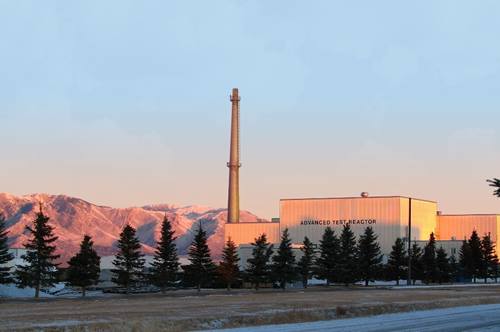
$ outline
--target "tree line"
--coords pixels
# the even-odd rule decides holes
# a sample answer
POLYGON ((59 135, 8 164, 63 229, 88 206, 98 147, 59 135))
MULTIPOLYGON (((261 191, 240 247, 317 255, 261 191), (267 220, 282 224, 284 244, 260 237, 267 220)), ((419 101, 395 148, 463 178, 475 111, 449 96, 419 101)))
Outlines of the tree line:
MULTIPOLYGON (((128 293, 135 287, 154 285, 163 292, 170 288, 190 285, 200 291, 202 287, 226 286, 228 290, 244 281, 251 283, 256 290, 265 285, 272 285, 285 289, 289 283, 301 282, 305 288, 312 278, 325 280, 327 285, 335 283, 347 286, 361 281, 366 285, 375 280, 395 280, 397 285, 409 276, 413 284, 418 280, 428 283, 443 283, 461 279, 470 280, 497 278, 498 270, 498 259, 495 253, 495 246, 488 234, 480 238, 474 230, 469 239, 462 242, 458 259, 453 254, 450 258, 442 247, 437 248, 435 236, 432 232, 426 245, 422 248, 415 242, 406 250, 406 242, 397 237, 385 264, 375 232, 368 226, 357 240, 349 225, 345 225, 338 236, 331 227, 326 227, 318 246, 305 237, 300 248, 300 259, 297 259, 287 228, 283 231, 279 244, 276 248, 268 242, 266 234, 259 235, 252 244, 252 251, 244 269, 240 271, 238 250, 234 242, 229 238, 223 248, 222 259, 218 264, 213 261, 207 242, 207 234, 200 223, 188 252, 189 265, 181 266, 175 242, 176 236, 166 215, 162 221, 160 235, 150 268, 145 269, 145 260, 136 231, 131 225, 125 225, 118 240, 118 251, 112 263, 112 281, 128 293)), ((35 297, 39 297, 40 289, 51 287, 60 279, 59 257, 56 253, 54 230, 40 207, 32 226, 25 227, 29 237, 25 247, 28 251, 22 257, 24 264, 17 266, 13 273, 8 267, 0 267, 0 283, 15 283, 20 287, 31 287, 35 289, 35 297)), ((92 238, 84 234, 79 251, 69 260, 64 279, 70 286, 80 287, 84 297, 87 288, 98 283, 100 275, 100 258, 94 248, 92 238)), ((14 257, 8 252, 5 219, 0 214, 0 265, 7 263, 14 257)))

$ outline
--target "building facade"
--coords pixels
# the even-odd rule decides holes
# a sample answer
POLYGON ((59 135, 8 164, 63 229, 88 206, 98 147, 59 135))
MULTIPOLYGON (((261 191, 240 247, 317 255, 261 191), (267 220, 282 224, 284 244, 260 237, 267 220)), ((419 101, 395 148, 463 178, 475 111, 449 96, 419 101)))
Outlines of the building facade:
POLYGON ((377 235, 381 250, 386 260, 396 239, 401 238, 407 243, 408 239, 422 246, 426 243, 431 233, 434 233, 439 246, 443 246, 449 255, 454 255, 458 258, 457 250, 464 238, 469 238, 473 230, 477 231, 480 237, 489 234, 496 243, 500 224, 500 215, 491 214, 465 215, 445 215, 438 212, 437 205, 435 201, 400 196, 377 196, 371 197, 365 194, 359 197, 313 198, 285 199, 280 200, 280 216, 279 221, 270 222, 248 223, 243 222, 226 224, 225 234, 226 240, 229 236, 239 246, 243 266, 251 253, 251 244, 255 238, 265 233, 270 243, 278 244, 283 231, 288 228, 294 248, 300 248, 306 235, 314 244, 319 244, 326 227, 331 227, 338 236, 344 225, 349 224, 357 238, 368 226, 372 227, 377 235))

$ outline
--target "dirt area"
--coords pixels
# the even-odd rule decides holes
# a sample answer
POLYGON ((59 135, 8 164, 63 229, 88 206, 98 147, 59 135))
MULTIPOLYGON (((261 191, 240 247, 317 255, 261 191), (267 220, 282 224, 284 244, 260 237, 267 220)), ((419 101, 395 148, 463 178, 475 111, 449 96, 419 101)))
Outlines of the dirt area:
POLYGON ((0 330, 5 331, 21 330, 66 331, 154 331, 158 330, 175 331, 190 329, 203 329, 251 325, 319 320, 423 309, 490 303, 500 303, 500 286, 493 286, 486 287, 453 287, 408 289, 356 288, 315 287, 307 290, 290 290, 284 291, 262 290, 257 293, 249 290, 227 292, 223 290, 209 290, 198 295, 193 291, 176 291, 163 294, 96 297, 81 299, 44 299, 38 300, 0 299, 0 330))

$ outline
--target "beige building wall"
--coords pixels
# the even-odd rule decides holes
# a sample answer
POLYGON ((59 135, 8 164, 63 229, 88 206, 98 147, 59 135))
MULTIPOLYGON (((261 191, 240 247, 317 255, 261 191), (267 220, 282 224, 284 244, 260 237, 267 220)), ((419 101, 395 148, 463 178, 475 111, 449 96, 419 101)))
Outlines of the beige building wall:
MULTIPOLYGON (((441 247, 445 250, 448 256, 449 257, 454 256, 457 262, 458 262, 460 249, 462 245, 462 241, 456 240, 436 240, 436 249, 439 249, 441 247)), ((428 242, 428 238, 427 240, 418 241, 417 239, 416 243, 423 249, 428 242)))
MULTIPOLYGON (((326 227, 331 226, 339 236, 344 223, 350 223, 352 229, 356 236, 362 234, 367 226, 371 226, 377 235, 383 253, 388 254, 397 237, 407 237, 408 225, 408 198, 397 196, 389 196, 385 197, 362 197, 340 198, 308 199, 284 199, 280 201, 280 227, 283 232, 285 228, 289 229, 293 243, 302 243, 306 234, 312 242, 319 243, 326 227)), ((435 202, 412 199, 412 210, 412 239, 427 239, 430 233, 435 230, 436 218, 436 210, 437 206, 435 202)))
POLYGON ((236 245, 243 245, 253 243, 255 239, 262 234, 265 233, 269 243, 278 243, 280 240, 280 226, 279 222, 242 222, 238 223, 225 223, 225 242, 230 237, 234 241, 236 245))
POLYGON ((479 236, 481 237, 489 233, 493 242, 497 242, 499 226, 500 226, 500 215, 490 214, 478 214, 476 215, 438 215, 437 218, 438 221, 437 226, 437 239, 441 239, 445 240, 450 239, 462 240, 465 238, 469 238, 473 230, 476 230, 479 236))
MULTIPOLYGON (((433 201, 411 198, 412 210, 411 208, 412 217, 411 224, 412 222, 411 241, 420 240, 428 240, 431 233, 436 232, 437 214, 437 203, 433 201)), ((400 197, 401 224, 405 226, 402 229, 404 233, 400 235, 403 239, 408 237, 409 204, 410 199, 406 197, 400 197)))

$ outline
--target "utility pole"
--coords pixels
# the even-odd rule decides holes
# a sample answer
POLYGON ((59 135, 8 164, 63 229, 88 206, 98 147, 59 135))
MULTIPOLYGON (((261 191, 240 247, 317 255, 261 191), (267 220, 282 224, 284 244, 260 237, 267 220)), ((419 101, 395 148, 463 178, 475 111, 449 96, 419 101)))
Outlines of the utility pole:
POLYGON ((408 227, 408 270, 407 285, 410 286, 412 281, 411 267, 411 237, 412 217, 412 199, 410 196, 409 201, 409 206, 408 227))

